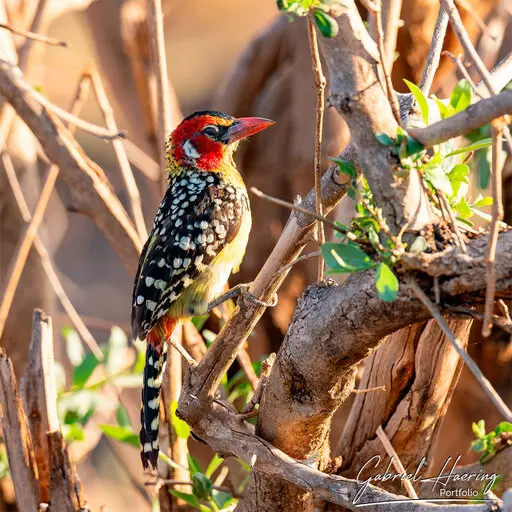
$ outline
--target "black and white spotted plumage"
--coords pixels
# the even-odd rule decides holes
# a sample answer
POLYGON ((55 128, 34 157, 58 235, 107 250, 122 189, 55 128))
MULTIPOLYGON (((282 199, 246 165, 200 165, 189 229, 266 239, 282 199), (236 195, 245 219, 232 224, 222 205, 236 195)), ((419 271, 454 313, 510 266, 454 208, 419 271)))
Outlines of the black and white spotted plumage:
MULTIPOLYGON (((245 189, 238 188, 224 181, 219 174, 196 171, 185 171, 171 177, 170 183, 156 216, 152 230, 143 252, 134 286, 132 308, 132 326, 134 337, 142 340, 167 312, 173 313, 172 308, 184 292, 211 263, 227 244, 233 240, 238 233, 243 216, 249 211, 249 203, 245 189)), ((174 314, 177 318, 191 316, 196 312, 177 309, 174 314)))
POLYGON ((241 254, 233 261, 233 252, 226 254, 227 264, 223 264, 223 252, 238 235, 245 220, 247 235, 250 224, 249 204, 245 189, 226 182, 219 173, 184 170, 173 175, 155 218, 153 229, 143 250, 134 286, 132 304, 132 326, 134 338, 147 341, 142 396, 140 444, 143 467, 156 466, 159 450, 158 439, 160 392, 161 381, 166 359, 166 338, 180 319, 205 312, 205 308, 220 286, 224 285, 234 264, 240 261, 245 249, 246 239, 241 245, 241 254))

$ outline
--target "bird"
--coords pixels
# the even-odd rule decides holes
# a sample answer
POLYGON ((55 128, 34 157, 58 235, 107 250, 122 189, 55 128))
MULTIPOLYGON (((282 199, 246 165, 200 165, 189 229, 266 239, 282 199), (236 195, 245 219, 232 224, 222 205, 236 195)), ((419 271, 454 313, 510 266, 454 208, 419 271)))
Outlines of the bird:
POLYGON ((241 140, 274 124, 272 120, 256 117, 236 118, 224 113, 215 111, 200 111, 187 116, 172 132, 166 142, 166 167, 168 186, 155 217, 151 231, 141 253, 133 288, 131 318, 133 338, 146 343, 146 356, 143 378, 140 440, 143 469, 157 468, 160 395, 160 389, 167 356, 167 344, 180 321, 195 316, 203 315, 209 311, 209 304, 221 295, 231 273, 237 272, 244 256, 252 223, 248 194, 243 180, 235 165, 233 155, 241 140))

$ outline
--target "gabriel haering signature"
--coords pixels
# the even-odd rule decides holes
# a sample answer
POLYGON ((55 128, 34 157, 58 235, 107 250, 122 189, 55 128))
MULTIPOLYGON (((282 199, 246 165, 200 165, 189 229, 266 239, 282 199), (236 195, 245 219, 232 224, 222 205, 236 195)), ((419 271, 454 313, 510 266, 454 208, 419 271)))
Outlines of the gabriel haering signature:
MULTIPOLYGON (((425 477, 422 473, 422 469, 426 468, 428 464, 426 458, 422 458, 414 472, 394 473, 390 470, 393 464, 393 459, 390 460, 384 472, 375 474, 366 478, 362 476, 363 472, 367 473, 369 469, 376 469, 381 461, 381 457, 377 455, 368 460, 361 468, 358 473, 356 479, 361 486, 352 502, 357 505, 368 487, 372 483, 408 480, 413 483, 418 482, 432 482, 432 492, 439 491, 439 498, 435 499, 429 498, 423 499, 419 498, 419 501, 466 501, 488 492, 498 480, 499 475, 492 473, 486 473, 481 470, 475 473, 456 471, 456 466, 461 458, 460 454, 456 459, 448 458, 437 476, 425 477), (480 492, 470 487, 456 488, 457 483, 467 483, 473 481, 480 482, 480 492)), ((378 504, 391 503, 387 501, 374 503, 378 504)), ((359 506, 366 505, 369 503, 360 503, 359 506)))

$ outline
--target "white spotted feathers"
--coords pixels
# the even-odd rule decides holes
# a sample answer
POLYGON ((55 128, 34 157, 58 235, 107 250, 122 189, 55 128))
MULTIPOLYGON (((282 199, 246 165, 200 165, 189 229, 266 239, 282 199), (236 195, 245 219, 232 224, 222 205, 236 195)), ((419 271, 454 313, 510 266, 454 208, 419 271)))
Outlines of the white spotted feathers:
POLYGON ((133 291, 132 310, 132 325, 134 338, 145 339, 148 333, 169 310, 180 296, 208 266, 227 244, 234 239, 238 232, 243 215, 250 209, 246 191, 226 182, 218 174, 184 169, 182 173, 173 176, 156 215, 152 231, 143 250, 133 291))

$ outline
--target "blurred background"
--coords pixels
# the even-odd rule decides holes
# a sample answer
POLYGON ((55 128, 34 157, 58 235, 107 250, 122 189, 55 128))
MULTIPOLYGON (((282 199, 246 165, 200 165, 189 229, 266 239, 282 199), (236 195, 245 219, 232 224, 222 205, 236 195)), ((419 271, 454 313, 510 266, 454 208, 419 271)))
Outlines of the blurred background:
MULTIPOLYGON (((239 166, 247 184, 289 201, 308 192, 313 186, 313 166, 315 98, 305 20, 290 21, 278 13, 274 0, 243 1, 235 0, 164 0, 166 49, 169 75, 174 94, 173 124, 193 111, 214 108, 236 116, 251 115, 273 118, 277 126, 242 145, 238 153, 239 166)), ((128 130, 128 138, 150 158, 133 149, 128 151, 141 195, 146 224, 149 230, 162 193, 154 160, 158 160, 155 116, 149 100, 155 89, 150 70, 145 2, 134 0, 49 0, 41 31, 69 43, 69 48, 35 45, 26 73, 29 82, 54 103, 68 110, 84 68, 96 65, 105 85, 118 127, 128 130)), ((39 232, 53 256, 60 277, 70 299, 100 344, 110 339, 112 326, 119 326, 128 338, 132 276, 89 218, 67 211, 71 205, 67 188, 59 181, 39 232)), ((101 437, 101 432, 72 452, 81 460, 78 471, 93 511, 106 503, 110 512, 150 510, 148 479, 140 469, 137 449, 101 437)), ((57 355, 69 377, 72 369, 61 330, 71 325, 47 281, 36 253, 32 251, 22 276, 2 340, 19 376, 23 371, 29 342, 33 307, 40 307, 53 316, 57 355)), ((402 78, 419 82, 439 7, 439 0, 404 0, 393 74, 394 89, 406 93, 402 78)), ((471 422, 482 418, 493 426, 499 419, 482 392, 464 370, 442 430, 436 452, 437 461, 455 452, 464 454, 463 463, 476 459, 476 455, 466 453, 472 439, 471 422)), ((489 69, 512 49, 510 14, 505 0, 465 0, 460 3, 465 25, 489 69)), ((315 278, 315 262, 296 265, 280 292, 279 306, 264 314, 247 347, 254 362, 278 348, 293 314, 297 297, 315 278)), ((236 282, 252 281, 273 247, 287 219, 288 211, 251 197, 255 225, 245 260, 236 282)), ((31 210, 36 204, 43 176, 37 162, 37 148, 22 124, 16 122, 9 140, 9 150, 31 210)), ((482 344, 476 334, 470 344, 470 351, 495 387, 510 401, 511 393, 510 373, 512 354, 507 338, 482 344)), ((0 172, 0 291, 5 285, 5 276, 23 224, 4 176, 0 172)), ((76 137, 88 155, 102 167, 127 210, 129 200, 111 145, 79 130, 76 137)), ((336 112, 327 110, 324 127, 323 162, 326 169, 329 156, 336 156, 348 142, 349 133, 336 112)), ((447 96, 459 78, 454 64, 444 56, 432 91, 440 97, 447 96)), ((10 23, 27 19, 35 4, 28 0, 8 0, 5 4, 10 23)), ((138 423, 139 389, 125 389, 122 398, 134 426, 138 423)), ((79 117, 103 126, 103 117, 92 94, 79 117)), ((504 174, 506 221, 511 222, 512 171, 509 158, 504 174)), ((332 436, 335 445, 351 403, 347 401, 334 419, 332 436)), ((190 440, 191 450, 202 463, 212 456, 205 447, 190 440)), ((450 32, 444 47, 455 55, 461 51, 450 32)), ((105 406, 100 423, 113 423, 115 411, 105 406)), ((349 203, 335 215, 346 219, 353 208, 349 203)))

